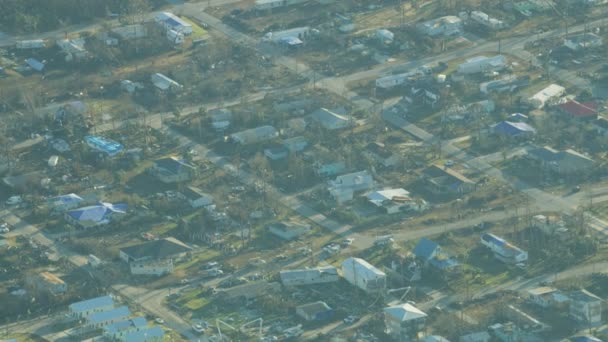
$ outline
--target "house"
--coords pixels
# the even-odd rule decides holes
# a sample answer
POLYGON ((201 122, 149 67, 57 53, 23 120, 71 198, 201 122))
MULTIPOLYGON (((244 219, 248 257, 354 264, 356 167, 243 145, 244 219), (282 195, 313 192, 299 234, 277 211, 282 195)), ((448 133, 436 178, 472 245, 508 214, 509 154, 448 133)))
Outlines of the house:
POLYGON ((266 125, 232 134, 230 137, 233 141, 241 145, 249 145, 271 140, 277 138, 279 135, 278 131, 272 126, 266 125))
POLYGON ((453 36, 462 34, 463 30, 463 24, 461 19, 455 16, 446 16, 420 23, 416 25, 416 29, 420 32, 424 34, 432 37, 441 36, 453 36))
POLYGON ((161 327, 157 326, 150 327, 145 327, 141 329, 125 333, 124 336, 119 337, 118 340, 122 342, 164 342, 164 331, 161 327))
POLYGON ((235 286, 227 289, 221 289, 217 292, 218 297, 228 300, 245 299, 247 300, 256 298, 266 294, 272 294, 280 292, 281 286, 279 283, 275 282, 258 281, 235 286))
POLYGON ((492 133, 500 137, 504 137, 508 139, 527 139, 531 137, 536 134, 536 129, 524 122, 501 121, 493 126, 491 129, 492 133))
POLYGON ((180 33, 184 35, 188 35, 192 34, 193 30, 192 25, 170 12, 159 12, 155 17, 155 22, 161 26, 167 31, 172 30, 180 33))
POLYGON ((103 330, 103 336, 111 340, 119 338, 128 332, 143 329, 147 327, 147 320, 143 317, 135 317, 133 318, 127 319, 113 323, 104 327, 103 330))
POLYGON ((364 260, 359 258, 350 257, 343 262, 341 266, 342 268, 342 275, 348 282, 366 292, 370 293, 383 292, 386 288, 386 274, 364 260))
POLYGON ((437 165, 432 165, 422 171, 421 175, 425 183, 426 187, 431 193, 439 195, 444 194, 459 195, 472 192, 475 188, 475 183, 460 173, 448 167, 441 167, 437 165))
POLYGON ((302 151, 308 147, 309 143, 305 137, 303 136, 298 136, 294 137, 283 140, 282 144, 289 152, 290 153, 297 153, 302 151))
POLYGON ((71 209, 77 208, 84 200, 84 199, 73 193, 69 193, 71 194, 62 195, 50 198, 47 202, 49 207, 52 212, 61 213, 71 209))
POLYGON ((501 55, 497 55, 492 57, 480 56, 475 57, 468 59, 463 63, 458 66, 457 72, 460 74, 471 74, 488 72, 493 71, 497 71, 503 69, 506 65, 506 60, 505 56, 501 55))
POLYGON ((597 102, 592 101, 586 102, 581 103, 575 100, 570 100, 557 106, 558 110, 566 115, 571 118, 581 120, 596 120, 598 117, 598 106, 597 102))
POLYGON ((204 192, 200 189, 196 187, 192 186, 188 186, 180 191, 181 195, 185 198, 192 208, 199 208, 208 206, 213 204, 213 197, 210 195, 204 192))
POLYGON ((415 103, 421 105, 428 105, 434 107, 439 103, 440 97, 439 92, 434 89, 434 87, 428 84, 424 84, 424 82, 416 82, 410 89, 411 99, 412 103, 415 103))
POLYGON ((88 56, 88 52, 85 47, 85 43, 86 43, 84 38, 79 38, 77 39, 63 39, 56 41, 56 43, 65 55, 65 60, 67 61, 80 60, 85 58, 88 56))
POLYGON ((90 228, 108 224, 112 221, 122 218, 127 212, 127 203, 120 203, 114 204, 103 202, 99 202, 98 204, 81 208, 69 210, 65 212, 65 218, 69 223, 81 228, 90 228))
POLYGON ((387 168, 392 167, 398 166, 402 160, 401 156, 397 153, 393 152, 392 149, 386 147, 385 144, 378 142, 372 142, 367 145, 366 149, 363 153, 380 165, 387 168))
POLYGON ((387 90, 401 85, 408 84, 416 75, 420 75, 418 71, 413 71, 399 74, 385 76, 378 78, 375 82, 376 87, 387 90))
POLYGON ((530 289, 527 292, 527 300, 532 303, 544 308, 548 308, 554 305, 564 303, 570 300, 558 290, 555 288, 546 286, 530 289))
POLYGON ((422 211, 428 208, 428 204, 423 200, 415 200, 410 197, 410 193, 404 189, 400 188, 395 189, 388 189, 372 192, 367 195, 367 200, 374 205, 388 214, 391 214, 406 211, 413 211, 417 212, 422 211))
POLYGON ((150 173, 164 183, 173 183, 189 181, 197 175, 197 171, 195 167, 176 157, 172 156, 170 157, 162 158, 154 161, 154 165, 149 170, 150 173))
POLYGON ((269 232, 282 239, 288 241, 296 239, 305 234, 310 233, 310 225, 297 222, 293 221, 283 221, 270 224, 267 227, 269 232))
POLYGON ((328 130, 334 130, 346 128, 354 125, 352 118, 348 116, 335 113, 325 108, 320 108, 311 114, 311 118, 316 121, 319 125, 328 130))
POLYGON ((493 30, 497 30, 502 29, 506 27, 505 23, 501 20, 491 17, 487 14, 483 12, 479 11, 472 11, 469 16, 470 19, 478 24, 482 25, 493 30))
POLYGON ((520 76, 512 75, 508 75, 499 79, 490 81, 484 82, 480 84, 480 91, 485 94, 488 94, 492 92, 500 92, 507 91, 511 92, 519 88, 524 87, 528 85, 530 81, 530 77, 527 75, 520 76))
POLYGON ((459 338, 459 342, 488 342, 492 339, 488 332, 484 331, 482 332, 476 332, 464 335, 459 338))
POLYGON ((274 43, 284 45, 288 47, 295 47, 299 46, 303 44, 302 40, 308 36, 311 32, 311 28, 307 26, 302 27, 297 27, 285 30, 265 33, 263 40, 270 41, 274 43))
POLYGON ((320 177, 329 177, 334 176, 345 171, 346 167, 343 162, 335 162, 327 163, 315 162, 313 165, 313 169, 315 174, 320 177))
POLYGON ((56 275, 52 273, 44 271, 38 274, 27 277, 26 280, 29 286, 34 289, 38 293, 49 293, 53 295, 58 295, 67 292, 67 284, 60 278, 56 275))
POLYGON ((119 254, 120 258, 129 264, 131 273, 135 275, 162 275, 172 273, 174 262, 183 259, 187 253, 191 251, 191 247, 172 237, 146 242, 142 244, 130 246, 120 249, 119 254))
POLYGON ((79 302, 74 303, 69 305, 68 310, 68 314, 72 317, 77 319, 81 318, 85 318, 94 313, 110 310, 114 307, 114 301, 112 297, 108 295, 108 296, 97 297, 79 302))
POLYGON ((406 303, 388 307, 384 309, 385 331, 394 341, 407 342, 417 340, 419 333, 425 329, 427 314, 422 311, 410 303, 406 303))
POLYGON ((20 40, 15 42, 15 46, 16 48, 21 50, 26 49, 42 49, 46 47, 46 42, 42 39, 35 39, 33 40, 20 40))
POLYGON ((184 87, 182 85, 170 78, 160 73, 156 73, 152 75, 151 76, 151 81, 155 87, 156 87, 162 91, 171 90, 180 90, 184 87))
POLYGON ((513 245, 501 238, 493 234, 489 233, 485 233, 481 235, 480 242, 485 246, 489 248, 497 259, 505 263, 510 264, 516 264, 525 263, 528 259, 528 253, 525 251, 513 245))
POLYGON ((528 99, 528 103, 537 109, 542 109, 546 105, 550 103, 555 101, 565 93, 565 88, 556 84, 551 84, 528 99))
POLYGON ((327 305, 326 303, 321 301, 300 305, 296 307, 296 315, 302 318, 307 321, 326 321, 330 319, 334 316, 334 310, 327 305))
POLYGON ((96 329, 104 328, 103 327, 123 320, 132 314, 127 306, 119 306, 121 307, 114 308, 107 310, 103 311, 95 312, 89 315, 86 319, 85 326, 89 328, 96 329))
POLYGON ((383 44, 387 44, 387 45, 392 43, 394 39, 394 33, 386 29, 380 29, 376 31, 375 36, 378 41, 383 44))
POLYGON ((423 262, 426 266, 430 266, 438 270, 446 272, 454 272, 459 268, 460 264, 455 258, 451 257, 448 253, 444 252, 440 246, 433 241, 426 238, 422 238, 414 249, 413 253, 415 257, 423 262))
POLYGON ((264 155, 268 158, 273 161, 275 161, 287 158, 289 154, 289 150, 285 147, 281 145, 277 146, 276 146, 264 149, 264 155))
POLYGON ((218 109, 213 109, 209 111, 209 115, 211 119, 211 124, 213 128, 217 131, 224 131, 230 126, 232 119, 233 115, 232 111, 225 108, 216 108, 218 109))
POLYGON ((570 303, 569 316, 584 327, 593 326, 597 326, 602 324, 602 299, 590 292, 584 289, 569 293, 570 303))
POLYGON ((488 327, 488 331, 495 337, 497 341, 503 342, 522 341, 529 341, 530 339, 526 337, 526 333, 522 331, 520 327, 516 325, 512 322, 507 322, 503 324, 499 323, 494 324, 488 327))
POLYGON ((97 151, 104 154, 109 157, 113 157, 119 154, 124 150, 124 146, 117 142, 107 138, 99 136, 85 136, 84 139, 85 142, 88 146, 97 151))
POLYGON ((567 341, 572 342, 604 342, 598 338, 595 337, 590 335, 584 335, 582 336, 577 336, 569 338, 567 341))
POLYGON ((372 176, 366 171, 360 171, 339 176, 334 180, 329 182, 329 191, 333 198, 339 203, 343 203, 352 200, 355 192, 370 190, 374 187, 374 181, 372 176))
POLYGON ((280 271, 280 275, 281 281, 284 286, 289 286, 306 285, 327 283, 336 282, 339 280, 338 270, 333 266, 321 266, 316 268, 304 269, 288 270, 280 271))
POLYGON ((254 9, 259 10, 265 10, 269 9, 282 7, 287 6, 303 3, 308 1, 310 0, 256 0, 254 5, 254 9))
POLYGON ((550 172, 553 172, 561 176, 570 176, 579 175, 591 171, 595 163, 594 160, 573 150, 569 149, 560 151, 554 149, 547 146, 539 147, 528 150, 527 155, 529 158, 539 163, 541 167, 550 172))
POLYGON ((564 41, 564 46, 574 51, 580 51, 589 48, 597 47, 602 46, 603 42, 602 37, 590 32, 586 32, 581 34, 568 36, 564 41))

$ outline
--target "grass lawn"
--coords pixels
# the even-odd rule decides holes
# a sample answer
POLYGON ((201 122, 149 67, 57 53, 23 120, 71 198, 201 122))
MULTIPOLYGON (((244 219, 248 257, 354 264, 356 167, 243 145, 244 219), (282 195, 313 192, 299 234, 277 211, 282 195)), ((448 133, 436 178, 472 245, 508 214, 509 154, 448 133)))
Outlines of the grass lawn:
POLYGON ((208 36, 208 32, 207 31, 192 20, 186 17, 182 17, 180 18, 192 25, 193 33, 189 37, 193 39, 191 40, 195 40, 204 38, 208 36))

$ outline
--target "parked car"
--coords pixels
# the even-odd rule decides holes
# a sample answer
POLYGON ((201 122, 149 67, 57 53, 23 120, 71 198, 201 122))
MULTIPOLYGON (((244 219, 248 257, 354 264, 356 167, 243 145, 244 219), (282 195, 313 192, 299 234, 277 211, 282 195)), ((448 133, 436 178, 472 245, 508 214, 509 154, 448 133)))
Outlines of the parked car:
POLYGON ((359 317, 354 315, 350 315, 343 319, 343 322, 346 324, 352 324, 356 322, 361 318, 359 317))
POLYGON ((207 270, 211 269, 216 268, 220 265, 218 264, 220 263, 213 261, 205 263, 202 267, 202 269, 207 270))

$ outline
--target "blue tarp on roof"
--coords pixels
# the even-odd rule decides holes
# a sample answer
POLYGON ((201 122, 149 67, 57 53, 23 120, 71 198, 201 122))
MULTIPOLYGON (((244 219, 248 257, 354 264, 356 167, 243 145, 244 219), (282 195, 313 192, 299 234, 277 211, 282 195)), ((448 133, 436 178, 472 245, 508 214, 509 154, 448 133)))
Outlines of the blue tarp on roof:
POLYGON ((161 338, 165 335, 163 329, 157 326, 156 326, 145 329, 139 330, 140 331, 135 331, 125 334, 124 341, 135 342, 139 342, 148 341, 153 338, 161 338))
POLYGON ((95 309, 95 308, 112 306, 114 302, 111 296, 104 296, 95 298, 71 304, 69 307, 73 313, 79 313, 89 311, 95 309))
POLYGON ((107 154, 107 155, 111 157, 116 155, 124 150, 124 146, 121 144, 112 140, 103 137, 97 136, 85 136, 84 139, 87 144, 92 148, 107 154))
POLYGON ((39 61, 33 58, 29 58, 25 60, 26 64, 29 66, 33 69, 40 72, 44 70, 45 65, 39 61))
POLYGON ((413 252, 416 257, 423 259, 428 261, 432 256, 439 246, 438 244, 426 238, 422 238, 416 246, 413 252))
POLYGON ((104 203, 102 202, 97 205, 90 206, 68 211, 67 214, 73 219, 79 221, 91 221, 97 223, 102 223, 109 222, 109 216, 114 213, 126 213, 127 207, 128 207, 126 203, 117 203, 119 204, 104 203))
POLYGON ((122 318, 127 317, 131 314, 129 308, 126 306, 120 306, 122 307, 115 308, 107 311, 97 312, 90 315, 87 320, 91 324, 97 324, 114 320, 122 318))
POLYGON ((537 131, 533 127, 526 123, 522 122, 516 122, 502 121, 494 126, 494 133, 504 134, 512 136, 516 136, 522 134, 530 133, 534 133, 537 131))

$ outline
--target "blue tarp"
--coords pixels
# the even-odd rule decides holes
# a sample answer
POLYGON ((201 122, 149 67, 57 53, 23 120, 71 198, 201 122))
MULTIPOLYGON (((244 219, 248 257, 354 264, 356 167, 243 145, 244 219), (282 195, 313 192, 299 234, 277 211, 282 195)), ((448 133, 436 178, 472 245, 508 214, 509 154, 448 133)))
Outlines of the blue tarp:
POLYGON ((33 69, 40 72, 44 70, 45 65, 39 61, 33 58, 29 58, 25 60, 26 64, 29 66, 33 69))
POLYGON ((112 157, 116 155, 124 150, 124 146, 121 144, 112 140, 103 137, 97 136, 85 136, 84 139, 87 144, 92 148, 105 153, 109 156, 112 157))

